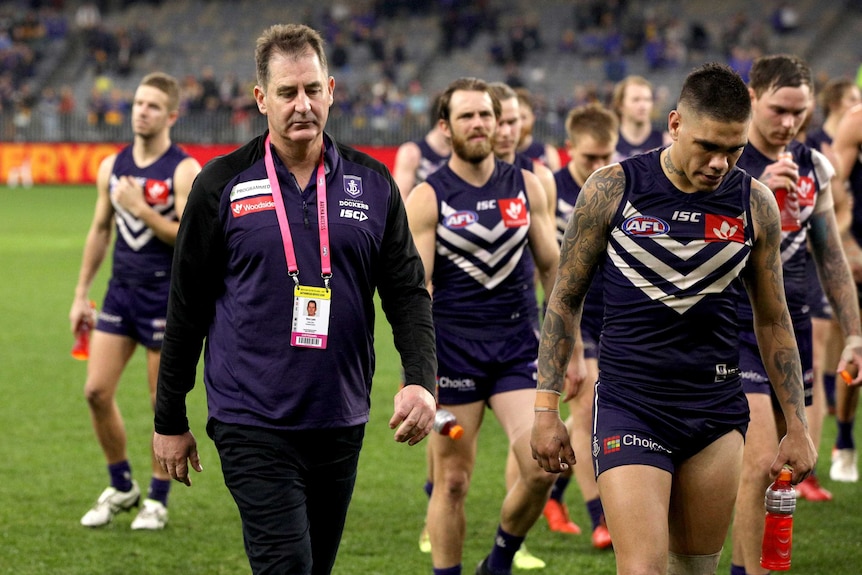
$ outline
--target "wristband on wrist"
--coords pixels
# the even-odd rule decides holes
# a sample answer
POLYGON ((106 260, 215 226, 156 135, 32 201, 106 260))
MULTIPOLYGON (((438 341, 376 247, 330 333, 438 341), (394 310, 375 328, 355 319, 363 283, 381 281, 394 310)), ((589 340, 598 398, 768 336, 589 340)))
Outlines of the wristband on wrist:
POLYGON ((535 406, 536 410, 541 410, 558 411, 559 407, 560 393, 554 390, 537 390, 534 407, 535 406))
POLYGON ((544 412, 559 413, 559 410, 545 407, 535 407, 534 410, 535 413, 544 412))

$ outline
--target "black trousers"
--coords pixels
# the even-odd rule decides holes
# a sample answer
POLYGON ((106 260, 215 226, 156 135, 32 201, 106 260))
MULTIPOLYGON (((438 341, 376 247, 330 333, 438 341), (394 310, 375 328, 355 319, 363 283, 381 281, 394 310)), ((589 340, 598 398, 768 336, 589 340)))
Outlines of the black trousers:
POLYGON ((329 575, 334 564, 355 482, 359 454, 364 435, 364 425, 345 428, 298 431, 283 431, 211 421, 209 430, 219 453, 225 482, 238 507, 242 521, 245 549, 254 575, 329 575))

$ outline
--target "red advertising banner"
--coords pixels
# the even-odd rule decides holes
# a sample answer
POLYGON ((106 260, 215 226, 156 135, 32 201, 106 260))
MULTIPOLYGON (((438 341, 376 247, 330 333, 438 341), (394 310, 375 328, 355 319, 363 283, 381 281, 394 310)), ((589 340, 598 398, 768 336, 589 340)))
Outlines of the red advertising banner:
MULTIPOLYGON (((0 143, 0 183, 19 181, 24 176, 35 184, 84 184, 95 183, 99 165, 104 158, 120 150, 124 144, 106 143, 0 143)), ((180 145, 202 164, 216 157, 233 151, 237 146, 231 145, 180 145)), ((386 164, 392 171, 397 147, 377 147, 358 146, 356 147, 386 164)))

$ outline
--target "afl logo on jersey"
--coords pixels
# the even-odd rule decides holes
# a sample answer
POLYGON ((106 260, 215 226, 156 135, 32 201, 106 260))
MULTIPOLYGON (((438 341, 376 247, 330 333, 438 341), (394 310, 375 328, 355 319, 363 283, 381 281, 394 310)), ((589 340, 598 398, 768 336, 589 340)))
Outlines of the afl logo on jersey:
POLYGON ((466 227, 478 221, 478 216, 476 212, 470 211, 459 211, 446 216, 443 221, 443 225, 447 228, 452 229, 458 229, 466 227))
POLYGON ((621 228, 623 232, 630 236, 654 236, 666 234, 669 230, 669 225, 662 219, 650 216, 636 215, 625 220, 622 224, 621 228))

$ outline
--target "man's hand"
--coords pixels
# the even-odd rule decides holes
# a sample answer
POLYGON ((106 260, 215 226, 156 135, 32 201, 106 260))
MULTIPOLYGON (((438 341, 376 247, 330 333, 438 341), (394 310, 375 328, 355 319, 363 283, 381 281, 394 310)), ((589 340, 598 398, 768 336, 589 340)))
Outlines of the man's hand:
POLYGON ((775 478, 785 464, 793 468, 792 484, 797 484, 806 478, 814 468, 817 460, 817 451, 807 430, 801 427, 793 432, 789 431, 780 441, 778 453, 771 466, 771 477, 775 478))
POLYGON ((121 176, 111 191, 113 201, 135 217, 140 217, 143 210, 149 208, 144 196, 144 191, 134 178, 127 176, 121 176))
POLYGON ((190 430, 181 435, 162 435, 154 432, 153 441, 153 451, 156 459, 162 468, 174 479, 190 487, 191 481, 189 474, 188 464, 198 472, 203 472, 196 446, 196 441, 190 430))
POLYGON ((849 386, 858 386, 862 385, 862 369, 859 368, 862 366, 862 337, 857 335, 846 338, 845 347, 842 352, 840 358, 836 371, 849 386))
POLYGON ((436 402, 434 397, 430 392, 420 385, 405 385, 394 398, 394 412, 389 424, 390 429, 397 429, 394 437, 397 442, 407 442, 411 446, 416 444, 429 434, 432 428, 436 412, 436 402))
POLYGON ((548 472, 559 473, 576 464, 576 457, 570 442, 568 430, 556 411, 536 411, 531 439, 532 456, 544 470, 548 472))

